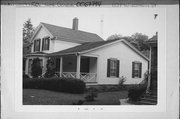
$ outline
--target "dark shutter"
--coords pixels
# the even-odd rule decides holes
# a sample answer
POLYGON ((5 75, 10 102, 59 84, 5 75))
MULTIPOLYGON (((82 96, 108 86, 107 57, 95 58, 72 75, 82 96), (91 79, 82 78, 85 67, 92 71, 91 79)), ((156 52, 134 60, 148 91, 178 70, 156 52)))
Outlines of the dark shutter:
POLYGON ((34 51, 36 51, 36 40, 34 40, 34 51))
POLYGON ((39 50, 40 52, 41 41, 39 38, 39 50))
POLYGON ((110 77, 110 59, 107 59, 107 77, 110 77))
POLYGON ((42 42, 42 52, 44 49, 45 39, 43 37, 42 42))
POLYGON ((141 78, 142 67, 142 63, 139 63, 139 78, 141 78))
POLYGON ((116 70, 117 68, 116 73, 116 77, 119 77, 119 60, 115 60, 117 61, 116 70))
POLYGON ((135 76, 135 69, 134 71, 135 66, 135 62, 132 62, 132 78, 136 77, 135 76))
POLYGON ((50 37, 48 37, 47 41, 48 39, 48 43, 47 50, 49 50, 50 41, 50 37))

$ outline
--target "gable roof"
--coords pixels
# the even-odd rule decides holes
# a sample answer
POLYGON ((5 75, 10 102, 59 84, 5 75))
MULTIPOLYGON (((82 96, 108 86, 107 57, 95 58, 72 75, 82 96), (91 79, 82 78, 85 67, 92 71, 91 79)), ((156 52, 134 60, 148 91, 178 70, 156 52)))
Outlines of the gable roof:
POLYGON ((96 42, 91 42, 85 43, 81 45, 80 45, 70 48, 60 51, 48 54, 45 56, 57 56, 70 54, 85 53, 99 48, 104 47, 109 45, 114 44, 118 42, 123 42, 128 46, 134 51, 144 58, 144 59, 149 60, 149 59, 138 50, 127 41, 123 39, 117 39, 115 40, 102 41, 96 42))
POLYGON ((78 30, 75 30, 68 28, 58 26, 45 23, 42 23, 41 21, 40 25, 44 26, 51 34, 53 36, 57 39, 55 40, 60 40, 70 42, 76 43, 80 43, 81 45, 81 43, 90 42, 105 41, 103 39, 96 34, 92 33, 90 33, 78 30))

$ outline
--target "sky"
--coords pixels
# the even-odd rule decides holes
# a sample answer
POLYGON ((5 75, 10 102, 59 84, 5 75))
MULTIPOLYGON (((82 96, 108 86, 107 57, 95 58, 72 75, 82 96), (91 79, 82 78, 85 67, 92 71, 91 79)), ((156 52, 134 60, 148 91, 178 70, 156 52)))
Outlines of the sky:
POLYGON ((158 26, 161 21, 160 21, 159 17, 164 17, 164 11, 159 8, 147 8, 143 7, 139 8, 131 8, 109 7, 95 8, 63 7, 17 7, 16 12, 16 22, 20 28, 18 29, 22 29, 23 27, 24 22, 29 18, 31 18, 32 23, 34 27, 37 27, 41 21, 42 22, 47 23, 59 26, 70 28, 72 28, 72 22, 73 18, 77 17, 79 20, 79 28, 77 29, 84 31, 92 33, 94 33, 100 36, 105 40, 110 36, 115 34, 119 34, 123 36, 130 36, 138 32, 147 35, 150 39, 158 30, 158 26), (155 20, 154 18, 154 14, 158 14, 157 18, 155 20))

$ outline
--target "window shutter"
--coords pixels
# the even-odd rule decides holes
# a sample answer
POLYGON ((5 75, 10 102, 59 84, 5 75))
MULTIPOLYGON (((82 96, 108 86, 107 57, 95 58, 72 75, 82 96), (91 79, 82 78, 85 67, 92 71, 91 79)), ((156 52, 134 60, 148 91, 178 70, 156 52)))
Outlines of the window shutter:
POLYGON ((110 77, 110 59, 107 59, 107 77, 110 77))
POLYGON ((39 38, 39 50, 40 52, 41 41, 39 38))
POLYGON ((141 78, 142 67, 142 63, 139 63, 139 78, 141 78))
POLYGON ((45 39, 43 37, 42 42, 42 50, 43 52, 44 48, 45 40, 44 42, 45 39))
POLYGON ((135 66, 135 62, 132 62, 132 78, 136 77, 135 76, 135 71, 134 73, 135 69, 134 71, 135 66))
POLYGON ((34 40, 34 51, 36 51, 36 40, 34 40))
POLYGON ((48 39, 48 43, 47 50, 49 50, 50 40, 50 36, 48 39))
POLYGON ((116 73, 116 77, 119 77, 119 60, 115 60, 117 61, 116 70, 117 68, 116 73))

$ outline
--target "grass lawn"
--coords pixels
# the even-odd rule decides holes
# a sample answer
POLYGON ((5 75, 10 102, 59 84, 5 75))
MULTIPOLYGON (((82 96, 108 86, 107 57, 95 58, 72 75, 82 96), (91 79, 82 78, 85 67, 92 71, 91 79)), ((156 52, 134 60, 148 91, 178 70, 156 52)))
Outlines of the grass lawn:
MULTIPOLYGON (((46 90, 28 89, 23 89, 23 104, 26 105, 72 105, 73 102, 78 102, 80 100, 84 100, 85 95, 88 95, 86 94, 75 94, 59 92, 55 92, 46 90)), ((84 105, 119 105, 119 99, 122 99, 127 98, 127 91, 115 91, 113 92, 106 92, 98 93, 98 97, 94 99, 96 100, 92 102, 84 102, 84 105)))

